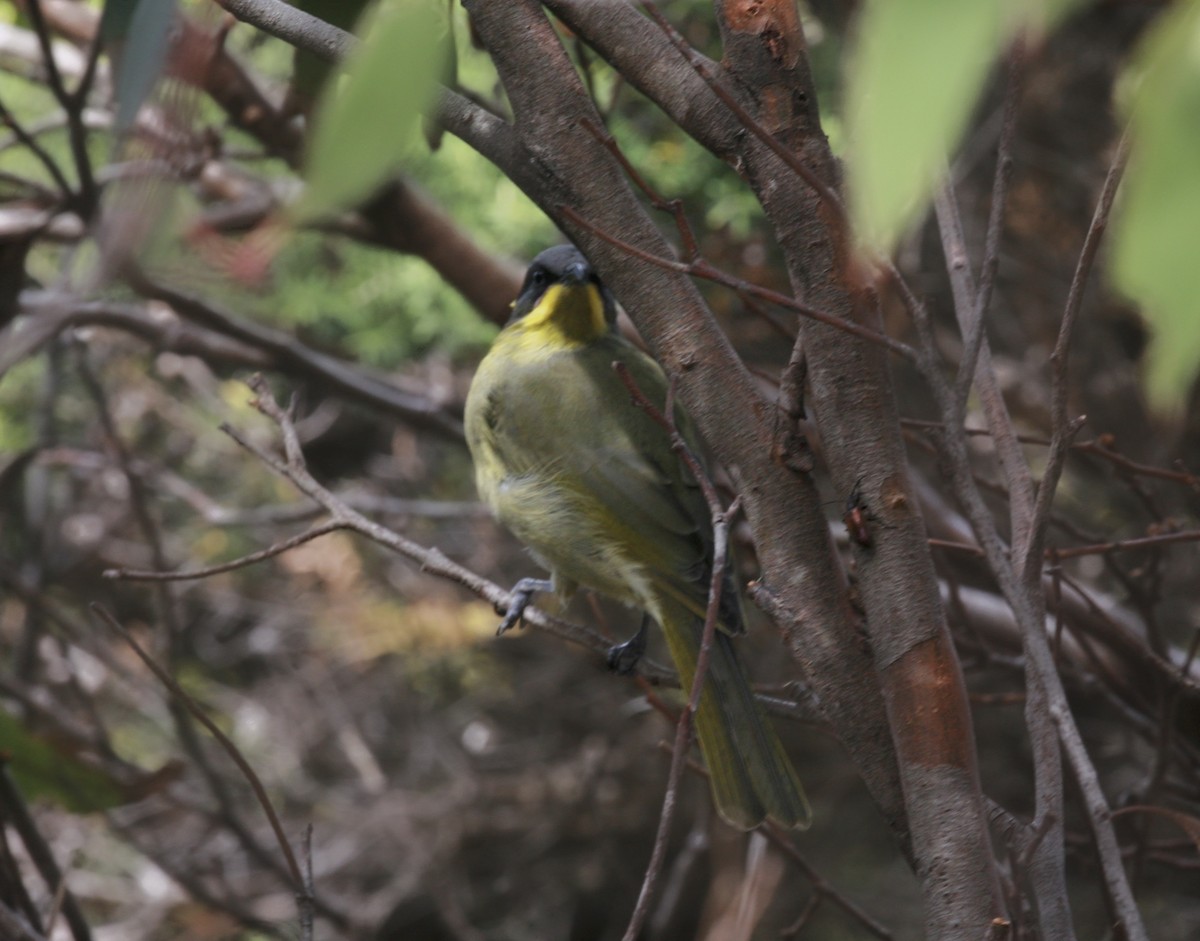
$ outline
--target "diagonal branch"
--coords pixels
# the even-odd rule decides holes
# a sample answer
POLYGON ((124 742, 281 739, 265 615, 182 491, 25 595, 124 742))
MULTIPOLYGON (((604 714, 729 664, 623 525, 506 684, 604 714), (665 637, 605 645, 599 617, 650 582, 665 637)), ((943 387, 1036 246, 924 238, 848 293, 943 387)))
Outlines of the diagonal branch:
POLYGON ((311 349, 289 334, 242 320, 211 303, 154 280, 138 269, 132 267, 127 273, 127 280, 143 296, 167 303, 184 318, 266 351, 275 359, 279 367, 307 374, 341 393, 360 397, 364 395, 389 403, 389 407, 413 423, 452 438, 462 438, 461 422, 429 399, 402 391, 383 381, 364 374, 360 368, 311 349))
MULTIPOLYGON (((327 511, 331 518, 330 526, 355 532, 416 563, 423 571, 459 584, 501 611, 510 610, 513 600, 511 593, 453 561, 437 548, 427 548, 368 518, 319 483, 307 470, 299 438, 289 413, 276 402, 265 379, 257 374, 248 383, 256 396, 253 405, 279 428, 284 447, 284 457, 280 458, 258 446, 239 430, 227 424, 220 428, 241 446, 327 511)), ((523 613, 524 622, 600 653, 606 653, 612 643, 596 632, 582 626, 549 615, 532 606, 523 613)), ((643 657, 638 666, 639 674, 654 682, 669 682, 675 674, 643 657)))
POLYGON ((1071 441, 1079 425, 1067 419, 1067 385, 1070 345, 1086 285, 1110 214, 1129 154, 1129 140, 1127 136, 1121 139, 1107 175, 1071 282, 1055 347, 1051 355, 1052 371, 1051 407, 1052 437, 1027 538, 1024 544, 1014 539, 1014 545, 1018 552, 1017 563, 1027 582, 1037 577, 1040 567, 1053 500, 1071 441))
POLYGON ((168 691, 214 738, 238 768, 253 791, 270 825, 281 851, 298 898, 305 892, 305 880, 272 802, 260 778, 238 748, 197 703, 182 688, 169 673, 150 656, 123 625, 102 605, 94 602, 89 608, 120 636, 168 691))
POLYGON ((690 450, 674 424, 673 389, 668 387, 667 402, 661 411, 648 400, 624 364, 617 362, 612 365, 635 401, 671 438, 672 448, 683 460, 700 486, 708 506, 712 523, 714 548, 707 605, 693 680, 685 706, 677 721, 667 785, 651 857, 635 907, 622 941, 637 941, 641 934, 665 858, 679 783, 687 763, 688 743, 700 703, 707 674, 711 648, 720 614, 722 593, 725 586, 728 561, 729 521, 737 511, 738 498, 727 508, 723 508, 717 491, 695 455, 690 450))
POLYGON ((976 374, 980 350, 986 334, 987 311, 990 306, 999 261, 1001 237, 1009 183, 1012 175, 1013 163, 1012 149, 1016 132, 1016 122, 1026 56, 1023 41, 1019 38, 1010 50, 1008 74, 1004 95, 1002 124, 997 150, 995 171, 978 288, 971 307, 969 319, 963 328, 964 348, 955 385, 955 399, 958 412, 965 414, 968 395, 976 374))
POLYGON ((215 0, 219 5, 232 15, 297 48, 310 52, 326 61, 338 61, 346 57, 356 42, 353 35, 281 0, 215 0))
MULTIPOLYGON (((973 479, 965 435, 946 433, 936 437, 956 495, 1020 628, 1025 656, 1028 694, 1038 707, 1033 715, 1027 707, 1027 720, 1038 758, 1035 767, 1038 776, 1037 793, 1039 802, 1050 799, 1060 789, 1057 748, 1050 748, 1045 741, 1046 724, 1052 724, 1082 795, 1109 895, 1129 941, 1146 941, 1147 935, 1123 867, 1122 854, 1111 820, 1111 812, 1097 774, 1073 716, 1044 627, 1044 595, 1039 584, 1035 590, 1016 572, 990 511, 973 479)), ((936 370, 925 375, 948 429, 957 427, 952 387, 936 370)), ((1061 842, 1061 816, 1048 825, 1048 831, 1035 856, 1061 842)))
MULTIPOLYGON (((1032 516, 1035 497, 1031 474, 1018 440, 992 364, 990 347, 984 335, 980 340, 974 379, 986 423, 992 435, 998 462, 1010 494, 1010 514, 1014 532, 1025 531, 1032 516)), ((970 268, 961 219, 951 183, 948 177, 946 183, 934 192, 934 206, 954 302, 954 310, 960 329, 966 334, 977 294, 970 268)), ((964 424, 960 415, 948 428, 959 428, 964 424)))

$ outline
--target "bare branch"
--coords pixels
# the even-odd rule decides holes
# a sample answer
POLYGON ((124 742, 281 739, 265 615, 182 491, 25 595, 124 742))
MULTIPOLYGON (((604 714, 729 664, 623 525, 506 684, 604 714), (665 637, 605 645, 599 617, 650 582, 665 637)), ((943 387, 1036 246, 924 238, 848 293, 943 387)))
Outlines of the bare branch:
POLYGON ((155 661, 117 619, 102 605, 94 603, 89 608, 127 643, 132 650, 169 692, 214 738, 238 768, 253 791, 272 829, 293 883, 293 889, 299 895, 305 894, 305 880, 272 802, 260 778, 238 748, 194 700, 179 685, 170 674, 155 661))
POLYGON ((58 187, 64 201, 69 200, 73 191, 57 162, 41 145, 33 135, 22 125, 0 100, 0 121, 10 129, 17 140, 43 165, 58 187))
POLYGON ((236 17, 298 48, 310 52, 327 61, 340 61, 348 55, 356 41, 354 36, 282 0, 216 0, 223 8, 236 17))
MULTIPOLYGON (((264 378, 255 375, 248 383, 256 395, 254 406, 279 427, 285 447, 285 460, 266 452, 238 430, 227 424, 221 426, 224 432, 278 474, 291 482, 298 490, 323 507, 339 527, 351 530, 418 564, 422 570, 460 585, 492 604, 499 611, 508 611, 513 601, 510 592, 455 563, 438 549, 425 547, 367 518, 317 482, 306 469, 298 436, 290 416, 276 402, 264 378)), ((612 644, 597 632, 546 614, 535 607, 528 607, 523 616, 526 623, 600 653, 606 653, 612 644)), ((643 657, 638 666, 639 673, 656 682, 668 681, 674 673, 643 657)))
POLYGON ((308 375, 345 394, 383 404, 414 423, 454 438, 462 438, 461 422, 447 413, 440 405, 420 396, 402 391, 384 381, 364 374, 363 369, 311 349, 287 333, 242 320, 210 303, 153 280, 140 271, 134 270, 127 275, 130 282, 144 296, 167 303, 184 318, 265 351, 273 357, 282 368, 308 375))
POLYGON ((103 572, 103 577, 115 580, 140 581, 179 581, 201 579, 239 569, 276 556, 329 533, 347 528, 345 523, 326 523, 261 550, 222 564, 185 572, 174 572, 119 569, 110 569, 103 572))
POLYGON ((13 941, 47 941, 46 936, 40 932, 36 931, 24 918, 2 901, 0 901, 0 933, 13 941))
MULTIPOLYGON (((817 871, 800 852, 791 835, 771 823, 764 829, 769 840, 787 856, 790 861, 804 874, 813 887, 816 900, 827 899, 850 916, 871 935, 884 941, 890 941, 895 936, 883 925, 840 891, 817 871)), ((797 931, 795 925, 784 934, 796 935, 797 931)), ((803 921, 796 923, 802 926, 803 921)))
POLYGON ((67 91, 51 47, 50 32, 41 8, 41 0, 27 0, 25 6, 41 46, 50 89, 66 115, 71 153, 79 183, 78 193, 69 190, 75 207, 85 219, 90 219, 98 201, 98 191, 87 147, 87 130, 83 117, 85 101, 93 79, 100 49, 99 44, 94 42, 89 54, 83 75, 75 94, 67 91))
POLYGON ((1104 554, 1176 543, 1187 543, 1200 541, 1200 530, 1186 530, 1178 532, 1164 533, 1145 537, 1117 540, 1101 544, 1057 549, 1053 550, 1055 557, 1059 559, 1077 558, 1082 556, 1104 554))
POLYGON ((843 204, 837 193, 794 153, 785 147, 723 87, 714 73, 712 63, 696 52, 671 25, 654 3, 644 0, 642 6, 676 48, 714 93, 737 118, 739 122, 791 168, 819 197, 831 214, 830 226, 836 229, 843 242, 848 237, 849 227, 843 204))
POLYGON ((1051 508, 1068 449, 1079 423, 1068 421, 1067 406, 1069 355, 1071 339, 1087 282, 1110 214, 1129 154, 1129 138, 1124 136, 1119 143, 1100 195, 1072 280, 1051 362, 1053 367, 1051 401, 1052 438, 1037 496, 1033 519, 1025 543, 1013 541, 1019 552, 1017 563, 1023 565, 1026 581, 1035 578, 1034 569, 1039 568, 1051 508))
POLYGON ((614 362, 613 367, 638 406, 670 436, 672 448, 686 464, 700 486, 708 505, 713 529, 713 555, 707 606, 694 675, 687 702, 677 721, 667 786, 651 856, 635 907, 623 936, 623 941, 636 941, 640 937, 663 864, 676 802, 676 795, 685 765, 691 731, 700 703, 707 674, 711 648, 720 614, 721 598, 726 581, 729 519, 736 514, 738 502, 736 498, 728 509, 723 508, 716 490, 699 461, 687 445, 675 424, 672 388, 668 388, 666 406, 661 411, 646 398, 624 363, 614 362))
MULTIPOLYGON (((1035 497, 1031 474, 1023 453, 1016 439, 1012 422, 992 365, 990 347, 984 334, 979 341, 978 360, 974 378, 986 422, 995 442, 997 459, 1010 493, 1010 517, 1014 534, 1023 533, 1032 519, 1035 497)), ((934 191, 934 206, 954 300, 954 310, 961 331, 966 334, 977 295, 970 269, 961 220, 951 183, 948 179, 944 186, 934 191)), ((947 428, 962 427, 964 416, 957 412, 947 428)), ((927 349, 927 356, 934 356, 932 349, 927 349)))
POLYGON ((1003 116, 996 158, 997 163, 995 173, 978 288, 972 305, 970 318, 964 328, 964 348, 955 384, 956 410, 965 414, 967 399, 975 376, 999 261, 1000 245, 1009 184, 1013 168, 1012 148, 1016 133, 1016 123, 1026 57, 1023 38, 1018 37, 1009 51, 1008 72, 1004 95, 1003 116))
MULTIPOLYGON (((987 561, 1016 617, 1025 649, 1028 689, 1035 709, 1027 701, 1026 716, 1035 745, 1039 800, 1061 803, 1057 749, 1049 748, 1045 735, 1045 721, 1050 720, 1069 761, 1084 801, 1110 897, 1131 941, 1145 941, 1147 936, 1126 875, 1106 799, 1072 714, 1044 629, 1044 598, 1039 589, 1031 593, 1028 582, 1017 575, 994 521, 973 480, 965 435, 944 434, 937 437, 956 495, 963 506, 987 561), (1034 696, 1035 691, 1044 691, 1044 702, 1034 696)), ((947 428, 957 427, 961 422, 955 412, 953 393, 945 379, 934 371, 924 374, 936 398, 947 428)), ((1057 854, 1062 824, 1051 824, 1051 830, 1038 852, 1047 853, 1050 845, 1057 854)))
MULTIPOLYGON (((0 755, 0 816, 17 831, 28 854, 42 879, 52 892, 64 884, 63 874, 56 861, 53 852, 42 835, 8 769, 9 757, 0 755)), ((64 894, 62 901, 62 910, 74 941, 90 941, 92 934, 75 897, 69 891, 64 894)))
POLYGON ((566 218, 606 242, 633 256, 663 269, 705 279, 729 288, 739 294, 756 298, 795 312, 814 321, 880 346, 909 360, 916 360, 916 352, 905 343, 851 320, 845 319, 810 306, 788 296, 729 274, 713 266, 701 258, 694 258, 684 263, 651 254, 600 229, 568 206, 560 206, 560 210, 566 218))

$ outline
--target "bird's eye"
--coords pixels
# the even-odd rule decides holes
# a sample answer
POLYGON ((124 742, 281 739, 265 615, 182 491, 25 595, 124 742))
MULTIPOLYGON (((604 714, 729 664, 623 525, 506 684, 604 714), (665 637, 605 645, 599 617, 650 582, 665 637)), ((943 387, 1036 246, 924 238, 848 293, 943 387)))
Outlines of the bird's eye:
POLYGON ((536 287, 542 287, 547 283, 548 277, 545 271, 540 269, 535 269, 531 275, 531 284, 536 287))

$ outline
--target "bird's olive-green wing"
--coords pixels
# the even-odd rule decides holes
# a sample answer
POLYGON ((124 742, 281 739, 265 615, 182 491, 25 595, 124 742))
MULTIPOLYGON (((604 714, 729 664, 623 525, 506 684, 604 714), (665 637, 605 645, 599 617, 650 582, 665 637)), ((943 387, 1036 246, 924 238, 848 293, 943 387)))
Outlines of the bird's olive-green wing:
MULTIPOLYGON (((665 407, 667 381, 657 363, 615 335, 586 349, 576 360, 584 377, 580 385, 589 390, 594 403, 604 402, 603 408, 593 407, 591 423, 596 427, 588 445, 563 454, 563 473, 589 494, 617 524, 615 528, 627 542, 631 552, 655 577, 660 587, 702 615, 708 594, 712 549, 711 521, 708 506, 692 473, 671 445, 670 434, 635 403, 611 364, 616 360, 625 364, 642 394, 660 410, 665 407)), ((693 453, 699 453, 685 416, 679 412, 675 418, 693 453)), ((734 596, 731 590, 724 609, 728 626, 738 629, 734 596)))

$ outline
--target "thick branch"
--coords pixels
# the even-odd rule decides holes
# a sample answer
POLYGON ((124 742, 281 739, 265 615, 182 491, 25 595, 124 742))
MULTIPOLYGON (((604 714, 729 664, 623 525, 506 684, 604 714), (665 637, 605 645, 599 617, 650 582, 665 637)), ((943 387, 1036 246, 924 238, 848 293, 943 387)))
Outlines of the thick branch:
POLYGON ((327 61, 339 61, 349 53, 355 41, 353 35, 281 0, 216 0, 220 5, 234 16, 295 47, 310 52, 327 61))
POLYGON ((462 436, 457 419, 433 402, 401 390, 351 365, 310 349, 287 334, 260 325, 244 322, 197 299, 146 281, 147 293, 171 304, 179 318, 167 316, 144 305, 110 301, 87 301, 43 291, 24 291, 21 296, 21 311, 27 317, 0 331, 0 376, 69 328, 90 324, 114 327, 133 334, 158 347, 243 367, 278 370, 305 380, 326 385, 347 398, 379 408, 422 427, 429 427, 453 438, 462 436))
MULTIPOLYGON (((809 369, 806 406, 818 425, 833 479, 843 494, 856 489, 879 522, 872 544, 853 548, 860 568, 858 585, 896 743, 918 873, 923 880, 928 936, 941 939, 982 931, 1003 909, 982 799, 971 720, 962 674, 945 619, 938 586, 908 473, 905 448, 887 360, 878 348, 846 338, 822 325, 802 320, 799 337, 809 369)), ((717 3, 730 82, 741 90, 745 108, 809 166, 819 168, 830 186, 838 183, 836 166, 819 123, 816 98, 794 5, 783 2, 758 4, 752 12, 741 4, 717 3)), ((774 154, 743 143, 737 154, 782 246, 794 289, 814 306, 879 329, 878 306, 845 253, 844 238, 819 191, 784 168, 774 154)))

